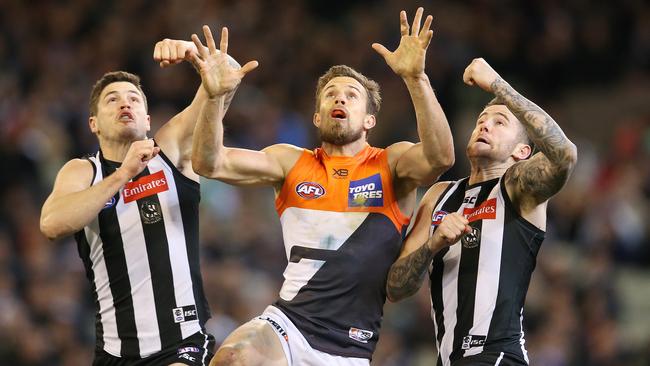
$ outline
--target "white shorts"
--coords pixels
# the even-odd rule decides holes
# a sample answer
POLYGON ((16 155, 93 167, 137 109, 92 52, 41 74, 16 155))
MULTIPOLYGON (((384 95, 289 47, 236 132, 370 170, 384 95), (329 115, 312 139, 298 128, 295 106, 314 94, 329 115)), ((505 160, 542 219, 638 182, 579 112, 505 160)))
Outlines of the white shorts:
POLYGON ((274 330, 282 345, 289 366, 295 365, 322 366, 367 366, 371 363, 369 359, 363 358, 345 357, 326 353, 312 348, 301 333, 284 313, 279 309, 273 306, 268 306, 262 314, 257 319, 263 320, 268 322, 274 330))

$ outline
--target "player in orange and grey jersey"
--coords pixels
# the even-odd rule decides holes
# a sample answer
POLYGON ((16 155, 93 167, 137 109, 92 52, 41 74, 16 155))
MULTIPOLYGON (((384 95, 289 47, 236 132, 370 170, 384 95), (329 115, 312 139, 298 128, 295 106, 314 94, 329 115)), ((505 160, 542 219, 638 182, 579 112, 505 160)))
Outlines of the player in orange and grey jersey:
POLYGON ((405 11, 400 14, 401 42, 393 53, 377 43, 372 46, 405 82, 414 104, 420 143, 399 142, 384 149, 371 148, 366 141, 368 131, 375 126, 380 104, 379 85, 348 66, 333 66, 318 82, 313 122, 320 132, 322 143, 320 148, 312 151, 285 144, 272 145, 259 152, 223 146, 223 95, 235 89, 246 72, 257 66, 254 61, 237 70, 228 66, 224 59, 227 48, 227 29, 223 29, 219 56, 214 43, 208 45, 211 51, 200 54, 194 61, 210 97, 204 104, 194 135, 193 165, 198 174, 236 185, 265 185, 275 187, 276 206, 281 219, 288 262, 280 298, 259 317, 241 326, 226 339, 213 360, 214 365, 300 365, 368 365, 377 341, 385 295, 385 281, 389 266, 397 257, 404 229, 415 206, 415 190, 419 186, 433 183, 454 162, 452 138, 449 127, 424 70, 426 52, 432 36, 430 15, 421 28, 423 9, 419 8, 412 25, 408 24, 405 11))

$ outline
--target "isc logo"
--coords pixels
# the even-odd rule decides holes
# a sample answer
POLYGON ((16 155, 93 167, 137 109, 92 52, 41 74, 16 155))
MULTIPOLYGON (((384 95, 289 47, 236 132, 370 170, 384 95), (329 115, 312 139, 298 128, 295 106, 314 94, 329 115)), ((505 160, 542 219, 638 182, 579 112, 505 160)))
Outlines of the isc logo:
POLYGON ((308 199, 315 199, 320 197, 325 194, 325 190, 320 184, 312 182, 303 182, 296 186, 296 193, 303 198, 308 199))

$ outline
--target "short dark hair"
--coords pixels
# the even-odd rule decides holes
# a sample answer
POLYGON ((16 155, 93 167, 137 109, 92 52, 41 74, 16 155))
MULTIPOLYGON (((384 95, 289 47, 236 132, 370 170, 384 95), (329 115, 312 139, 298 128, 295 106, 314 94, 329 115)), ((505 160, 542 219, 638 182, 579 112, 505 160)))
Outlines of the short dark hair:
POLYGON ((350 77, 355 79, 363 86, 366 91, 368 96, 367 108, 368 114, 375 115, 380 111, 381 101, 380 88, 378 83, 373 80, 368 78, 359 72, 348 66, 344 65, 336 65, 329 68, 329 70, 318 79, 316 91, 316 110, 318 110, 320 106, 320 94, 327 83, 335 77, 350 77))
POLYGON ((95 83, 91 91, 89 104, 90 116, 96 116, 98 111, 98 104, 100 96, 105 87, 114 82, 128 82, 134 85, 139 91, 142 96, 146 111, 147 109, 147 99, 142 89, 139 76, 123 71, 113 71, 105 74, 95 83))
MULTIPOLYGON (((525 128, 523 128, 522 138, 522 142, 530 146, 531 148, 531 152, 530 156, 532 156, 535 152, 535 146, 533 142, 528 135, 525 128)), ((496 105, 502 105, 508 108, 506 104, 497 97, 495 97, 487 103, 484 109, 491 106, 496 105)))

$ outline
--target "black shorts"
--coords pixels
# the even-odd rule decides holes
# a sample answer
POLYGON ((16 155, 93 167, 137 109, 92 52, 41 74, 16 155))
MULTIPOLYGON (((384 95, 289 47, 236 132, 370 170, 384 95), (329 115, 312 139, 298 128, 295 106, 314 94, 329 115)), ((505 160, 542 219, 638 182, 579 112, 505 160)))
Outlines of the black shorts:
POLYGON ((503 366, 526 366, 529 364, 517 356, 510 353, 491 351, 487 351, 476 355, 462 358, 452 363, 452 366, 485 366, 489 365, 492 366, 496 365, 503 366))
POLYGON ((175 363, 180 363, 192 366, 207 366, 214 355, 215 340, 213 336, 207 333, 208 341, 207 348, 205 345, 205 337, 206 333, 196 333, 177 344, 162 350, 159 352, 145 358, 134 358, 116 357, 102 350, 96 351, 93 366, 147 366, 152 365, 159 366, 166 366, 175 363))

